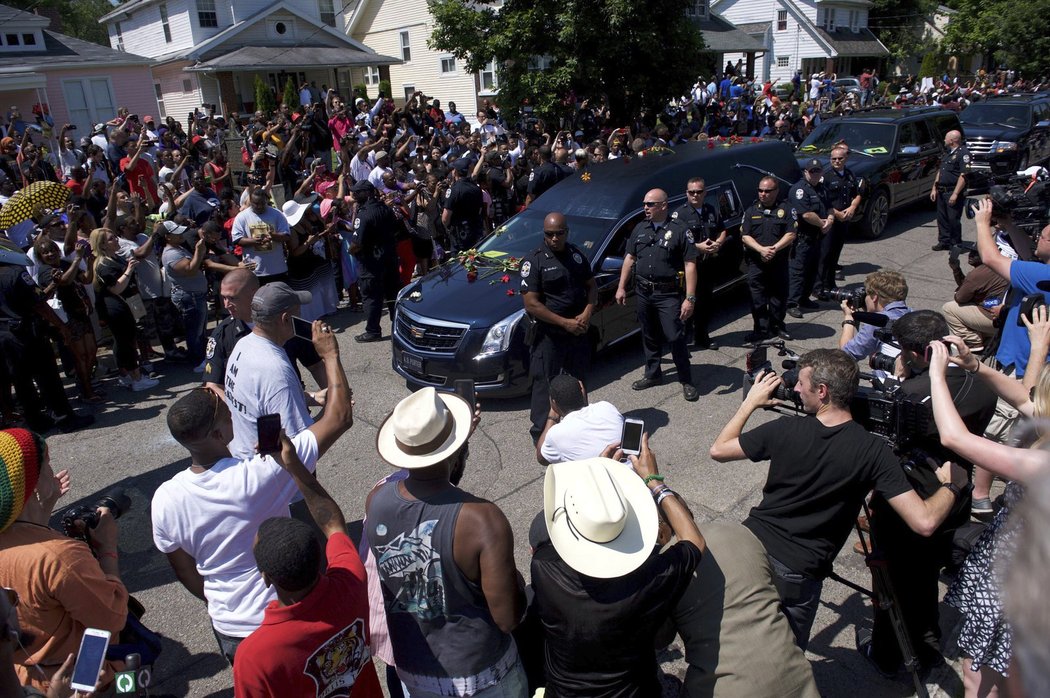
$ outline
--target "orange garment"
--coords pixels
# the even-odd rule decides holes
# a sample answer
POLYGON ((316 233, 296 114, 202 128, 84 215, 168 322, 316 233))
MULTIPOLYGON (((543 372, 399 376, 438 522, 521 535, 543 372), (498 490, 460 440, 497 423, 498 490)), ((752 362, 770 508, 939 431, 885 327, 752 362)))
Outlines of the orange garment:
MULTIPOLYGON (((77 652, 84 629, 90 627, 110 631, 114 643, 126 620, 129 593, 120 579, 105 574, 85 543, 70 538, 48 527, 17 521, 0 534, 0 585, 17 591, 20 601, 17 611, 21 628, 34 636, 34 641, 23 650, 18 647, 14 653, 15 669, 22 683, 46 690, 50 678, 70 654, 77 652), (45 680, 34 664, 42 670, 45 680)), ((102 685, 113 679, 108 665, 102 685)))

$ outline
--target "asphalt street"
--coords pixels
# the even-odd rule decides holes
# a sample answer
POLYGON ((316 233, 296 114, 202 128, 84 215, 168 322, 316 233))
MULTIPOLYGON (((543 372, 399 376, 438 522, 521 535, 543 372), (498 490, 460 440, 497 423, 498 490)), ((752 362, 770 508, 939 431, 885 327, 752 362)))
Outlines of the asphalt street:
MULTIPOLYGON (((183 589, 151 539, 150 500, 158 485, 189 464, 186 452, 170 437, 165 422, 166 410, 176 397, 196 385, 198 377, 182 366, 169 369, 153 392, 133 393, 109 381, 106 387, 111 402, 96 410, 97 424, 78 433, 49 438, 53 468, 71 470, 72 490, 59 505, 90 503, 115 487, 128 491, 134 508, 119 521, 122 575, 131 593, 147 607, 146 624, 166 637, 164 651, 155 670, 153 695, 194 696, 232 696, 232 673, 217 652, 204 604, 183 589)), ((721 350, 692 353, 693 378, 702 398, 696 403, 684 402, 668 354, 664 385, 641 392, 632 391, 629 384, 642 376, 643 358, 639 339, 626 342, 598 357, 591 381, 591 400, 609 400, 627 415, 643 419, 651 436, 651 444, 667 482, 685 497, 700 522, 718 519, 741 521, 760 497, 767 465, 750 463, 718 464, 707 458, 708 448, 740 402, 745 350, 739 346, 750 325, 744 288, 718 299, 713 331, 721 350)), ((341 505, 348 520, 360 520, 370 486, 389 472, 374 449, 377 426, 409 389, 391 367, 389 341, 359 345, 350 338, 361 330, 363 315, 344 310, 330 320, 339 333, 341 353, 356 400, 355 425, 322 460, 318 468, 320 479, 341 505)), ((529 434, 528 399, 515 400, 482 402, 482 422, 471 443, 471 455, 462 487, 499 504, 513 525, 518 568, 529 577, 528 525, 542 505, 543 468, 536 463, 529 434)), ((909 281, 911 307, 938 309, 955 291, 946 253, 929 250, 937 238, 932 207, 920 203, 891 215, 887 233, 880 241, 851 240, 842 253, 848 284, 861 283, 865 274, 881 266, 901 271, 909 281)), ((870 625, 870 604, 858 593, 830 579, 826 583, 808 654, 821 692, 825 696, 899 696, 914 692, 907 675, 891 681, 879 677, 855 651, 854 627, 870 625)), ((788 318, 797 351, 834 346, 842 312, 828 303, 820 311, 808 312, 802 321, 788 318)), ((836 562, 836 570, 847 578, 870 586, 870 578, 850 540, 836 562)), ((931 691, 962 695, 957 660, 929 678, 931 691)), ((680 643, 661 653, 664 670, 672 675, 685 673, 680 643)), ((952 636, 957 614, 941 606, 947 656, 955 657, 952 636)), ((964 238, 973 240, 973 222, 964 221, 964 238)), ((383 334, 389 335, 389 321, 384 317, 383 334)))

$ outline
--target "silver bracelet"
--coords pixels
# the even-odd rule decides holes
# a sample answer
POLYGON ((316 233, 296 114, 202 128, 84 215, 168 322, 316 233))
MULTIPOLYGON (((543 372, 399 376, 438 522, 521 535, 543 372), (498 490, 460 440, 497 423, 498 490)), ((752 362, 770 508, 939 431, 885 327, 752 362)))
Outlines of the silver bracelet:
POLYGON ((656 499, 656 503, 659 508, 663 500, 667 498, 672 496, 676 496, 675 492, 669 488, 660 492, 656 499))

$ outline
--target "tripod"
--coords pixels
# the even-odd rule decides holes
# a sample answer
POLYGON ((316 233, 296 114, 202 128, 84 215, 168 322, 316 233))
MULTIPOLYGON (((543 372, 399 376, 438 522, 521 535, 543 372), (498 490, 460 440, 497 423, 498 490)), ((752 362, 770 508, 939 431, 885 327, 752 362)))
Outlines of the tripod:
MULTIPOLYGON (((929 698, 929 694, 919 672, 920 665, 901 614, 895 591, 890 579, 887 561, 872 549, 865 538, 858 522, 855 526, 864 551, 865 563, 872 573, 873 589, 869 590, 833 572, 829 573, 830 578, 872 599, 876 607, 887 612, 903 659, 904 666, 912 676, 918 698, 929 698)), ((863 506, 865 515, 870 521, 871 515, 866 502, 863 506)))

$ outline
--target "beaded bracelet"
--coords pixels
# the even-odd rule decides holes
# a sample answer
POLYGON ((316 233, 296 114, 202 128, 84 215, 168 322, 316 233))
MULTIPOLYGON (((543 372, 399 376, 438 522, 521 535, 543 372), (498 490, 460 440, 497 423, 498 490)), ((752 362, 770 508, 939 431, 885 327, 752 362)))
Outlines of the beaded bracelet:
POLYGON ((652 481, 663 482, 665 479, 663 475, 657 474, 650 474, 643 479, 643 484, 647 485, 652 481))

